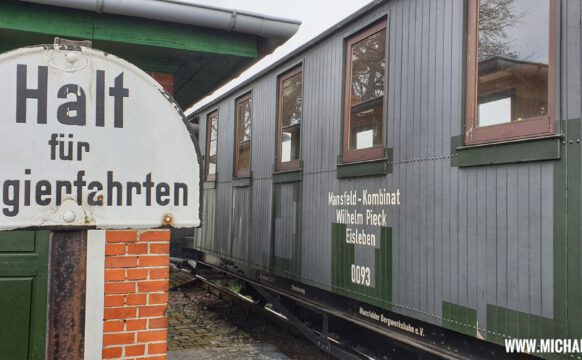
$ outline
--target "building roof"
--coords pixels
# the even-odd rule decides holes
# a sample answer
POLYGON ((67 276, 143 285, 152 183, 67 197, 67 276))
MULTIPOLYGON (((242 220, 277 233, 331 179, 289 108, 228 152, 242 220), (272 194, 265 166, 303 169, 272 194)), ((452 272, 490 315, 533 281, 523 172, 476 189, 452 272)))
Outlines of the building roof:
POLYGON ((194 4, 181 0, 34 0, 27 1, 2 0, 0 4, 0 51, 6 51, 21 47, 40 44, 53 43, 55 37, 77 40, 91 40, 95 48, 114 54, 131 62, 146 71, 170 73, 174 75, 174 97, 182 108, 187 108, 234 77, 283 43, 297 31, 300 22, 256 14, 194 4))

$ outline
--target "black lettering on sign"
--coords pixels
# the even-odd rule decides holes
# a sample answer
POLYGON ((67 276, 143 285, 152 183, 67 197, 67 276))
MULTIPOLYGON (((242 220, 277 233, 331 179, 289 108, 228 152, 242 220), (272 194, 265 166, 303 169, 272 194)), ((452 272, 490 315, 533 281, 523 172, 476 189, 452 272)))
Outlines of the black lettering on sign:
POLYGON ((170 188, 168 184, 164 182, 162 182, 156 186, 156 200, 159 205, 165 206, 169 204, 170 203, 170 199, 168 198, 170 193, 170 188))
MULTIPOLYGON (((28 179, 26 179, 25 182, 25 196, 24 205, 26 206, 30 206, 31 200, 30 190, 31 186, 31 181, 28 179)), ((25 169, 25 175, 31 175, 31 170, 29 169, 25 169)))
POLYGON ((42 206, 46 206, 50 204, 51 200, 52 187, 50 182, 46 180, 40 180, 36 185, 36 193, 35 200, 38 205, 42 206))
POLYGON ((124 73, 122 73, 116 77, 114 82, 115 86, 109 88, 109 95, 114 97, 114 127, 119 128, 123 128, 123 98, 129 96, 129 89, 123 87, 123 81, 124 73))
POLYGON ((95 125, 98 127, 104 127, 105 125, 104 121, 105 87, 105 72, 99 69, 96 73, 96 120, 95 125))
POLYGON ((183 197, 182 204, 185 206, 189 205, 188 204, 188 188, 186 184, 184 183, 174 183, 174 192, 175 190, 174 197, 174 206, 179 206, 180 202, 180 193, 181 191, 183 197))
POLYGON ((103 197, 98 195, 103 189, 103 187, 101 183, 96 181, 94 181, 89 184, 88 189, 91 191, 88 196, 88 204, 91 206, 102 206, 103 204, 103 197))
POLYGON ((19 212, 19 204, 20 184, 20 180, 8 180, 4 182, 3 191, 3 202, 7 207, 3 209, 4 216, 12 217, 16 216, 19 212))
POLYGON ((17 64, 17 85, 16 108, 16 123, 26 123, 27 119, 27 99, 37 99, 37 124, 47 124, 47 102, 48 80, 48 66, 38 66, 38 83, 36 89, 29 89, 27 86, 27 80, 28 76, 27 71, 27 65, 17 64))
MULTIPOLYGON (((16 123, 27 123, 27 100, 37 100, 37 124, 47 124, 48 84, 48 66, 38 66, 36 88, 28 88, 28 66, 24 64, 17 64, 16 117, 16 123)), ((60 105, 57 110, 56 118, 60 123, 65 125, 86 126, 87 122, 87 103, 85 90, 79 84, 66 84, 60 87, 56 95, 60 99, 72 100, 60 105)), ((124 118, 124 98, 129 98, 129 89, 124 87, 124 74, 122 71, 114 80, 114 85, 109 88, 109 96, 113 98, 113 127, 118 128, 123 128, 124 118)), ((97 69, 96 74, 95 103, 95 127, 105 127, 105 71, 97 69)))
MULTIPOLYGON (((67 143, 68 147, 65 147, 65 141, 59 141, 59 146, 60 150, 59 152, 59 156, 61 160, 72 160, 73 158, 73 143, 74 142, 70 141, 67 143), (69 152, 65 153, 65 151, 67 148, 69 152)), ((60 134, 60 138, 64 138, 64 134, 60 134)), ((69 134, 69 138, 73 138, 73 134, 69 134)))
POLYGON ((63 99, 68 99, 70 94, 74 94, 75 101, 68 102, 60 105, 57 112, 57 120, 64 125, 69 125, 86 126, 86 107, 85 92, 80 86, 73 84, 68 84, 61 87, 58 92, 58 98, 63 99))
POLYGON ((127 182, 127 206, 132 206, 133 204, 133 190, 135 190, 137 196, 141 194, 141 184, 138 182, 127 182))
POLYGON ((87 183, 86 182, 83 178, 85 174, 85 170, 81 170, 77 172, 77 178, 73 183, 76 188, 76 195, 77 203, 78 205, 82 205, 82 199, 83 189, 87 183))
MULTIPOLYGON (((75 143, 73 140, 74 134, 68 134, 68 141, 63 140, 66 136, 63 134, 53 133, 48 143, 51 149, 50 154, 50 160, 56 160, 57 156, 57 149, 58 147, 59 160, 66 160, 70 161, 75 160, 75 152, 74 154, 75 147, 75 143)), ((80 162, 83 158, 83 152, 90 152, 90 143, 80 141, 76 143, 76 160, 80 162)))
POLYGON ((137 202, 139 206, 144 202, 143 198, 144 194, 146 206, 158 205, 165 206, 171 205, 172 201, 174 206, 188 206, 188 187, 186 183, 176 182, 172 183, 152 181, 152 174, 148 173, 145 177, 145 181, 114 181, 114 171, 107 171, 107 182, 91 181, 86 179, 87 174, 86 170, 78 170, 74 180, 43 180, 33 181, 31 169, 24 169, 24 179, 12 179, 4 180, 0 178, 0 202, 3 202, 2 212, 5 216, 12 217, 17 216, 20 210, 32 205, 47 206, 52 204, 56 206, 62 205, 63 201, 75 199, 79 206, 86 204, 93 206, 132 206, 137 202), (107 195, 107 202, 103 196, 104 191, 107 195))
POLYGON ((151 179, 152 177, 151 173, 148 173, 146 176, 146 182, 145 180, 142 184, 143 186, 146 190, 146 206, 151 206, 151 191, 154 185, 154 184, 151 179))
POLYGON ((57 180, 56 183, 56 192, 57 190, 56 197, 56 205, 59 206, 62 204, 63 196, 63 191, 64 189, 67 195, 71 195, 72 189, 72 185, 70 181, 63 181, 57 180))
POLYGON ((107 206, 113 206, 113 192, 115 189, 116 196, 116 200, 117 206, 122 206, 122 183, 113 180, 113 171, 107 171, 107 206))

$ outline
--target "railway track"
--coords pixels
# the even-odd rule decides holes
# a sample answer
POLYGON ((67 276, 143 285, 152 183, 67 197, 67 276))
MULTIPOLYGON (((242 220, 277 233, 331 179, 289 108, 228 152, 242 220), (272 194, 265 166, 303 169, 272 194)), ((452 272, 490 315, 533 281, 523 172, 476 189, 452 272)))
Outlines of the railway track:
POLYGON ((178 259, 173 259, 172 265, 174 269, 186 274, 190 281, 179 281, 174 284, 177 288, 191 286, 193 282, 231 305, 239 308, 249 316, 261 318, 273 324, 282 331, 289 332, 296 336, 302 336, 335 358, 359 360, 380 359, 384 360, 437 359, 445 358, 419 350, 407 345, 393 341, 371 331, 329 314, 324 315, 300 305, 290 299, 272 293, 262 294, 255 288, 242 280, 211 268, 200 267, 191 262, 185 262, 178 259), (280 311, 282 303, 284 310, 280 311))

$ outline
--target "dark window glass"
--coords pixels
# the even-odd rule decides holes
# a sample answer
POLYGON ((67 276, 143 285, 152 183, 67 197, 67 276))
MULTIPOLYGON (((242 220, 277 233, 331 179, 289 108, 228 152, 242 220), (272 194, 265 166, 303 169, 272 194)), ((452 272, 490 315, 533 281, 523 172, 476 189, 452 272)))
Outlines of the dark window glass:
POLYGON ((347 45, 348 51, 347 81, 346 116, 344 140, 344 161, 362 160, 383 157, 383 136, 385 85, 386 59, 386 22, 382 22, 358 34, 348 41, 347 45))
POLYGON ((206 180, 211 181, 215 180, 216 176, 217 156, 217 145, 218 137, 217 139, 218 127, 218 114, 219 113, 215 112, 208 115, 207 122, 207 131, 206 166, 206 180))
POLYGON ((300 167, 300 145, 302 114, 302 77, 301 66, 292 70, 280 78, 279 93, 280 97, 279 110, 279 118, 278 153, 277 170, 288 170, 300 167))
POLYGON ((237 100, 237 120, 236 145, 235 176, 246 176, 250 175, 251 161, 252 119, 251 106, 251 99, 250 94, 237 100))
POLYGON ((553 52, 550 37, 553 32, 552 17, 555 0, 472 0, 473 17, 477 19, 472 28, 477 30, 476 36, 469 34, 469 59, 476 58, 474 65, 469 62, 468 71, 475 72, 476 76, 469 74, 468 94, 475 103, 469 110, 467 127, 470 141, 474 143, 532 136, 551 132, 553 128, 551 124, 551 83, 553 60, 553 52))

